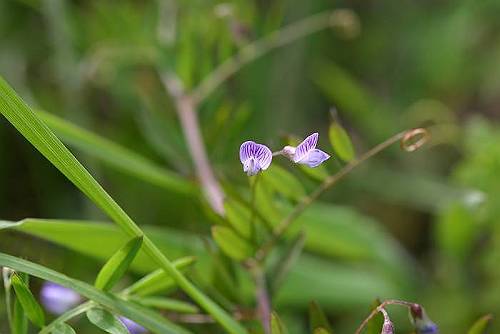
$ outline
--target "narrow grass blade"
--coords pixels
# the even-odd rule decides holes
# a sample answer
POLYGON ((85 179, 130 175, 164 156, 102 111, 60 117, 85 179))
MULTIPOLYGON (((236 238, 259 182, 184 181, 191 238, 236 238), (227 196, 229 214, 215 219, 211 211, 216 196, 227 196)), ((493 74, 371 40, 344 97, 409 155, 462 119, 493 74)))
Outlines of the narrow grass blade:
POLYGON ((26 315, 34 324, 40 328, 44 326, 45 322, 45 316, 42 307, 38 303, 31 292, 25 280, 22 279, 18 273, 14 273, 11 278, 11 282, 15 292, 16 296, 16 300, 18 300, 24 310, 26 315))
POLYGON ((100 271, 96 279, 95 286, 97 288, 105 291, 111 289, 125 273, 134 259, 142 244, 142 237, 132 239, 128 242, 113 255, 105 264, 100 271))
POLYGON ((122 146, 75 125, 52 114, 41 111, 37 111, 37 115, 66 143, 98 159, 107 165, 144 181, 163 188, 167 190, 187 194, 192 194, 196 192, 196 188, 194 184, 186 180, 179 175, 162 167, 142 156, 122 146))
POLYGON ((106 332, 112 334, 129 334, 128 330, 122 322, 118 318, 108 311, 101 308, 92 308, 86 312, 87 317, 91 323, 106 332))
MULTIPOLYGON (((0 76, 0 111, 15 128, 44 156, 114 221, 131 237, 143 236, 143 232, 92 176, 55 135, 22 100, 7 83, 0 76)), ((157 264, 173 277, 176 282, 186 293, 209 313, 230 333, 239 334, 247 333, 246 329, 217 304, 209 298, 188 280, 183 274, 179 272, 151 240, 144 236, 144 250, 157 264)))
POLYGON ((144 297, 142 298, 132 298, 133 301, 137 302, 142 305, 149 307, 182 313, 196 313, 200 310, 193 304, 178 300, 170 298, 160 297, 144 297))
POLYGON ((29 261, 21 259, 0 252, 0 266, 7 266, 19 272, 23 272, 36 277, 53 282, 74 290, 83 296, 99 304, 116 313, 124 316, 140 324, 155 333, 160 334, 186 334, 190 332, 185 329, 172 323, 157 313, 134 303, 128 302, 121 299, 112 294, 103 292, 86 283, 73 279, 55 271, 29 261))
POLYGON ((17 298, 14 302, 11 327, 12 325, 12 334, 27 334, 28 332, 28 319, 21 304, 17 298))
MULTIPOLYGON (((132 294, 140 296, 144 296, 160 292, 176 286, 176 284, 170 276, 163 271, 164 270, 159 269, 145 276, 133 284, 125 290, 125 294, 132 294)), ((195 257, 184 257, 173 262, 173 264, 177 269, 182 271, 191 265, 195 262, 195 257)))

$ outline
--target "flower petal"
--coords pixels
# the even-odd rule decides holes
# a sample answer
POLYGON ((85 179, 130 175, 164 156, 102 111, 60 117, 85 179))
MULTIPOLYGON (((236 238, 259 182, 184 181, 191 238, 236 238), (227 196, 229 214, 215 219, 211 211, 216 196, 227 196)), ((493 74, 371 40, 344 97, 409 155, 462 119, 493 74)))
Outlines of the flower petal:
POLYGON ((316 147, 319 135, 318 133, 314 133, 310 135, 305 139, 297 146, 293 160, 296 163, 300 162, 307 154, 310 151, 316 147))
POLYGON ((330 155, 318 149, 314 149, 307 152, 307 153, 303 158, 302 160, 298 161, 298 163, 307 165, 310 167, 316 167, 320 165, 323 162, 329 159, 330 155))
POLYGON ((52 313, 58 315, 63 313, 75 306, 81 301, 80 295, 71 289, 62 286, 51 282, 45 282, 42 286, 40 293, 40 298, 42 303, 47 310, 52 313))
POLYGON ((267 146, 259 144, 258 145, 257 143, 258 147, 255 153, 255 158, 260 168, 260 169, 265 170, 269 167, 272 161, 272 152, 267 146))
POLYGON ((240 160, 243 165, 245 161, 247 161, 250 157, 254 156, 254 151, 255 151, 258 144, 252 141, 245 141, 240 147, 240 160))

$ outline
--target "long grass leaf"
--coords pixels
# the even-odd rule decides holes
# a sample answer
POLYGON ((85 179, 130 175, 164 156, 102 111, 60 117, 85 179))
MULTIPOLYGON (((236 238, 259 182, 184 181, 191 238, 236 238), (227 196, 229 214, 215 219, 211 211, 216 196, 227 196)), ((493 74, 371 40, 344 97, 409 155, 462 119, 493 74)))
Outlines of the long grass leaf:
POLYGON ((120 299, 112 294, 103 292, 86 283, 76 280, 50 269, 23 259, 18 258, 0 252, 0 266, 5 266, 20 272, 23 272, 41 279, 53 282, 74 290, 83 296, 94 301, 99 304, 140 324, 156 333, 190 333, 186 330, 170 322, 158 314, 152 311, 133 303, 120 299))
POLYGON ((45 316, 42 307, 40 306, 31 292, 25 280, 24 280, 16 273, 14 273, 11 278, 11 282, 15 292, 16 298, 20 303, 26 315, 30 320, 32 322, 39 327, 43 327, 45 323, 45 316))
POLYGON ((125 273, 134 259, 142 244, 142 237, 132 239, 128 242, 113 255, 104 265, 97 276, 95 284, 96 288, 106 291, 113 287, 125 273))
MULTIPOLYGON (((143 232, 92 176, 55 135, 22 100, 7 83, 0 76, 0 111, 15 128, 43 155, 115 222, 131 237, 143 236, 143 232)), ((209 313, 225 328, 232 333, 239 334, 247 332, 242 325, 232 318, 229 314, 192 284, 183 274, 179 272, 150 239, 144 236, 144 251, 162 268, 168 273, 186 293, 209 313)))

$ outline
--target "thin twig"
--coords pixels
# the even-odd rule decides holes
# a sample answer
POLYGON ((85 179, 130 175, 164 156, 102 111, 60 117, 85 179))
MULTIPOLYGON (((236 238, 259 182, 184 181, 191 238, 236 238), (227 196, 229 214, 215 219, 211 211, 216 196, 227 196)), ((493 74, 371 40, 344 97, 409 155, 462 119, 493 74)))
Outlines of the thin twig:
POLYGON ((205 78, 191 94, 195 103, 200 103, 206 99, 211 93, 246 64, 256 59, 274 49, 282 46, 301 38, 329 27, 332 23, 332 11, 328 11, 313 15, 291 24, 266 36, 243 47, 238 53, 221 64, 205 78))
POLYGON ((191 156, 193 160, 197 176, 202 185, 206 197, 213 210, 220 215, 224 215, 224 193, 219 183, 216 178, 209 161, 200 130, 196 109, 196 102, 188 95, 184 94, 183 89, 180 83, 174 76, 167 74, 162 74, 162 81, 165 88, 175 101, 176 109, 191 156))
MULTIPOLYGON (((417 304, 400 300, 387 300, 383 302, 372 311, 363 321, 360 325, 355 332, 355 334, 361 334, 361 333, 363 329, 374 316, 379 312, 384 309, 385 306, 390 305, 400 305, 408 307, 411 307, 417 304)), ((384 316, 385 318, 385 313, 384 316)))
POLYGON ((281 221, 279 225, 275 228, 273 233, 269 240, 263 244, 257 252, 255 258, 260 262, 264 260, 277 241, 287 230, 292 224, 316 199, 342 179, 362 163, 403 138, 408 131, 403 131, 393 136, 369 150, 361 156, 351 162, 334 175, 328 176, 319 187, 309 195, 303 198, 290 214, 281 221))
POLYGON ((256 289, 257 313, 259 316, 265 334, 271 334, 271 302, 270 297, 268 291, 267 283, 263 269, 259 263, 253 259, 249 259, 246 263, 248 269, 252 276, 255 283, 256 289))

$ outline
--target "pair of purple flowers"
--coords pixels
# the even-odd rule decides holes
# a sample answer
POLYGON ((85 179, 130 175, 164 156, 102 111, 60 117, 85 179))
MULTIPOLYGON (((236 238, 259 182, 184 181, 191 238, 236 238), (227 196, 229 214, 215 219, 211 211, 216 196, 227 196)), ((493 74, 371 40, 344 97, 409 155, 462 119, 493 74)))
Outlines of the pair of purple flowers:
POLYGON ((312 133, 296 147, 290 146, 286 146, 280 151, 274 153, 265 145, 256 143, 253 141, 245 141, 240 147, 240 160, 243 166, 243 170, 247 175, 252 176, 258 174, 261 170, 265 170, 271 165, 273 155, 282 155, 288 158, 295 163, 306 165, 313 168, 318 166, 323 162, 330 158, 331 156, 316 147, 319 135, 318 133, 312 133))
MULTIPOLYGON (((71 289, 62 286, 51 282, 45 282, 40 291, 40 296, 41 302, 48 311, 56 315, 60 315, 79 304, 82 300, 80 295, 71 289)), ((120 316, 119 318, 131 334, 141 334, 146 333, 146 329, 130 319, 120 316)))

